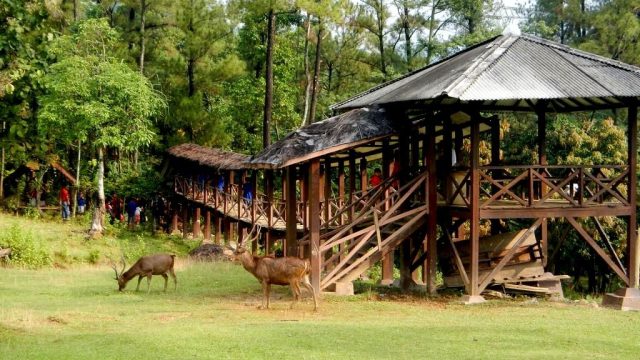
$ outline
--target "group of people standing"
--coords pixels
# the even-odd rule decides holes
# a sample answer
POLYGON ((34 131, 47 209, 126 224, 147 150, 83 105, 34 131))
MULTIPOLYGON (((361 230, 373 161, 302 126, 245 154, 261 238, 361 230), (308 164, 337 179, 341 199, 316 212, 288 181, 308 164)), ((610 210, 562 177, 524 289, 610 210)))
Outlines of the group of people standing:
MULTIPOLYGON (((62 186, 59 192, 59 202, 60 206, 61 214, 63 221, 68 221, 71 215, 70 210, 71 205, 70 200, 71 197, 68 189, 66 185, 62 185, 62 186)), ((77 199, 77 214, 84 214, 86 207, 86 199, 83 192, 78 192, 77 199)))
POLYGON ((138 225, 146 221, 146 217, 144 211, 144 200, 138 197, 132 196, 121 199, 115 192, 107 202, 107 211, 110 216, 110 224, 114 224, 116 222, 124 222, 125 220, 124 215, 127 214, 127 224, 129 228, 133 228, 138 225))

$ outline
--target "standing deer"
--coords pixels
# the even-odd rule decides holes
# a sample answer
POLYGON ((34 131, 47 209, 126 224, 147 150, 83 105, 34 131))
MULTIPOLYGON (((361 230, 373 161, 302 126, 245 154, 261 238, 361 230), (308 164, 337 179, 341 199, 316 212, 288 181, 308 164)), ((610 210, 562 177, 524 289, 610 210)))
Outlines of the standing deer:
POLYGON ((240 261, 245 269, 257 278, 262 285, 263 289, 263 299, 261 308, 269 308, 271 285, 289 285, 293 295, 291 309, 300 298, 301 294, 300 283, 313 294, 314 306, 314 312, 318 307, 317 294, 309 281, 310 265, 310 261, 292 257, 286 257, 278 258, 271 256, 254 256, 243 247, 238 247, 234 254, 236 259, 240 261))
POLYGON ((138 261, 125 272, 123 272, 125 267, 124 257, 122 257, 122 269, 119 274, 114 264, 111 265, 116 274, 115 280, 118 282, 119 287, 119 291, 123 291, 129 281, 138 275, 138 281, 136 291, 139 290, 140 283, 143 277, 147 277, 148 289, 148 294, 150 291, 150 286, 152 275, 160 275, 165 279, 164 290, 166 292, 168 280, 168 273, 174 279, 174 289, 177 289, 177 279, 174 270, 174 265, 175 255, 171 254, 156 254, 141 257, 138 261))

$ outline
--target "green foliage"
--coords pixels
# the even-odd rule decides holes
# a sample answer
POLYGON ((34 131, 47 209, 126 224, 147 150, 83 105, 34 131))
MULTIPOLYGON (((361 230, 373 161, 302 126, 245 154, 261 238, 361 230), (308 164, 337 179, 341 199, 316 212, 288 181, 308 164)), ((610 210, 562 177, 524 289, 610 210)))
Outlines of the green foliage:
POLYGON ((11 248, 12 252, 9 263, 20 267, 33 268, 37 268, 51 264, 51 260, 48 248, 39 240, 35 236, 30 230, 15 225, 0 231, 0 247, 5 248, 11 248))

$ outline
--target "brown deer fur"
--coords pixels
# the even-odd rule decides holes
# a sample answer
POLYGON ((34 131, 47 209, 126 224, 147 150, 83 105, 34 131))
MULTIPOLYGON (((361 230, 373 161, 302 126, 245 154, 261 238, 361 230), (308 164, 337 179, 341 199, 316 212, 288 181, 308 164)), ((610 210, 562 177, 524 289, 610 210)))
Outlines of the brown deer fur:
POLYGON ((243 248, 238 248, 235 253, 236 257, 247 271, 254 275, 262 285, 263 289, 263 295, 262 308, 269 308, 270 296, 270 289, 271 285, 290 285, 293 296, 292 308, 300 298, 301 292, 300 286, 301 284, 312 293, 314 304, 314 311, 318 308, 317 294, 309 281, 310 265, 309 261, 293 257, 286 257, 278 258, 271 256, 254 256, 243 248))
MULTIPOLYGON (((150 290, 150 284, 152 275, 160 275, 165 279, 164 290, 166 292, 168 280, 168 273, 174 279, 174 289, 177 289, 177 279, 174 270, 175 255, 171 254, 155 254, 141 257, 138 261, 125 272, 118 273, 114 266, 119 287, 119 291, 123 291, 129 281, 138 275, 138 281, 136 291, 139 290, 140 283, 143 277, 147 277, 148 289, 148 293, 150 290)), ((124 260, 123 262, 123 271, 124 269, 124 260)))

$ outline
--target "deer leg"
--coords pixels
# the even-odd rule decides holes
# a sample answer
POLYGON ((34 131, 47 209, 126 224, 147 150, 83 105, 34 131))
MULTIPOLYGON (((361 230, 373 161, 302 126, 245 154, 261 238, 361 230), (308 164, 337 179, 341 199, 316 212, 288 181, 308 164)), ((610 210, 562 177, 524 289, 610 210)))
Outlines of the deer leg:
POLYGON ((317 311, 318 306, 317 295, 316 291, 307 279, 305 279, 302 283, 303 286, 310 291, 313 297, 314 305, 314 311, 317 311))
POLYGON ((270 308, 269 307, 270 288, 270 284, 268 282, 264 281, 262 282, 263 292, 263 299, 261 308, 266 309, 270 308), (266 302, 266 307, 265 305, 266 302))
POLYGON ((150 286, 152 275, 152 273, 148 273, 150 274, 147 274, 148 292, 149 294, 150 292, 150 286))
POLYGON ((293 281, 290 283, 290 287, 293 295, 293 300, 291 305, 290 308, 293 309, 297 301, 299 301, 301 292, 300 289, 299 285, 297 281, 293 281))
POLYGON ((177 290, 177 278, 176 276, 173 268, 172 267, 169 271, 170 276, 173 278, 174 282, 174 291, 177 290))
POLYGON ((143 277, 143 275, 139 275, 138 279, 137 288, 136 286, 136 291, 139 291, 139 287, 142 279, 143 277))
POLYGON ((165 293, 167 289, 168 279, 168 275, 165 273, 161 275, 164 279, 165 280, 164 287, 164 291, 165 293))

